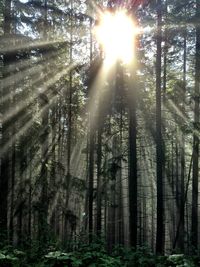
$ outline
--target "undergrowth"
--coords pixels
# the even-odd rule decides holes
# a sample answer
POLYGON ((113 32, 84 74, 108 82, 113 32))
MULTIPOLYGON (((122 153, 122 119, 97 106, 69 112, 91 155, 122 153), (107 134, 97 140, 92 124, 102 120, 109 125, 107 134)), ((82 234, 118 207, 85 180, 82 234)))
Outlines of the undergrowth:
POLYGON ((197 255, 189 256, 182 254, 175 254, 168 256, 157 256, 150 251, 147 247, 138 247, 137 249, 125 248, 122 246, 118 246, 108 253, 105 243, 101 241, 97 241, 90 244, 83 242, 76 243, 69 243, 65 248, 59 250, 57 246, 48 246, 42 253, 38 251, 37 243, 27 249, 19 250, 11 246, 5 246, 0 248, 0 267, 123 267, 121 266, 128 267, 195 267, 200 266, 200 259, 197 255))

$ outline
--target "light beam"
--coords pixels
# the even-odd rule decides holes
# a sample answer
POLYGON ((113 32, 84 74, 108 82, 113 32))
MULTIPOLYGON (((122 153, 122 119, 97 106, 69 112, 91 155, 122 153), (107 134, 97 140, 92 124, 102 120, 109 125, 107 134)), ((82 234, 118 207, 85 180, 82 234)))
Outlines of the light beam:
POLYGON ((100 19, 99 24, 95 29, 95 34, 99 43, 102 45, 105 60, 108 64, 112 64, 118 60, 122 61, 124 64, 129 63, 133 60, 134 54, 134 46, 135 36, 137 33, 138 29, 135 24, 132 18, 125 13, 127 12, 123 10, 119 10, 114 13, 107 12, 102 14, 100 19))

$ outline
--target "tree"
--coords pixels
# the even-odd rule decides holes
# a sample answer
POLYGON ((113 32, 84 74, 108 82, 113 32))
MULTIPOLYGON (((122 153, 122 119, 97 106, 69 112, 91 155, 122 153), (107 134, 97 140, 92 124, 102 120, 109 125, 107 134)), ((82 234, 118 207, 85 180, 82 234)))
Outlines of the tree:
POLYGON ((133 83, 131 87, 129 84, 129 93, 128 98, 129 98, 128 102, 129 108, 129 180, 129 212, 130 220, 129 218, 130 238, 130 245, 134 247, 136 247, 137 243, 137 146, 136 139, 137 131, 136 110, 136 102, 137 104, 136 97, 137 93, 136 89, 136 70, 133 69, 131 75, 133 83))
POLYGON ((198 243, 198 192, 199 170, 199 117, 199 106, 200 90, 199 86, 200 82, 200 28, 199 24, 200 8, 200 1, 196 0, 196 14, 195 18, 196 32, 196 53, 195 60, 196 58, 195 71, 195 81, 194 102, 194 125, 193 146, 193 154, 194 152, 193 161, 193 168, 192 189, 192 215, 191 236, 191 241, 193 248, 193 249, 197 249, 198 243))
MULTIPOLYGON (((8 147, 6 152, 2 155, 1 153, 1 159, 0 182, 0 193, 1 191, 0 198, 0 229, 1 233, 7 230, 8 220, 7 216, 8 208, 8 187, 10 175, 9 174, 10 158, 9 147, 8 147)), ((7 144, 9 140, 9 134, 10 122, 7 118, 7 114, 6 109, 8 109, 9 105, 9 100, 1 104, 1 112, 3 120, 2 125, 2 134, 1 145, 7 144)), ((11 5, 12 1, 10 0, 6 0, 5 2, 4 15, 4 34, 5 38, 9 38, 9 36, 11 33, 11 5)), ((10 63, 12 62, 13 56, 5 53, 3 56, 4 73, 3 77, 9 76, 9 73, 8 68, 10 63)), ((9 93, 4 89, 1 89, 1 99, 9 93)))
POLYGON ((161 98, 161 57, 162 49, 161 51, 162 33, 161 29, 162 21, 162 4, 161 0, 158 0, 157 3, 157 44, 156 67, 156 149, 157 171, 157 222, 156 245, 156 252, 159 254, 163 253, 164 247, 164 216, 163 193, 163 177, 164 157, 163 151, 162 128, 162 121, 161 98))

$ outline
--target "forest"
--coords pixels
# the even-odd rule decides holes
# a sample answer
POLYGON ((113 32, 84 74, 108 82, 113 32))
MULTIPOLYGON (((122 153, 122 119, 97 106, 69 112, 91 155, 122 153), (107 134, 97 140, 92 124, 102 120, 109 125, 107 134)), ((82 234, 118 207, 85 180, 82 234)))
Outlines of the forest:
POLYGON ((200 267, 200 207, 199 188, 200 168, 199 163, 200 109, 200 0, 0 0, 0 267, 159 267, 200 267))

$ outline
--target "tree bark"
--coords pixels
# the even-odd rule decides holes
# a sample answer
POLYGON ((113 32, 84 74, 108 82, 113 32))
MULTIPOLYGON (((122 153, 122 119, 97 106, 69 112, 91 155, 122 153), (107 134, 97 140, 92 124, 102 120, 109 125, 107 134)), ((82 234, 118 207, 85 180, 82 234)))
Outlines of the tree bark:
POLYGON ((161 53, 162 51, 161 46, 162 38, 161 34, 162 34, 161 28, 162 20, 162 9, 161 11, 162 4, 161 0, 157 0, 157 44, 156 67, 156 149, 157 171, 157 221, 156 244, 156 253, 161 254, 163 253, 164 247, 164 215, 163 192, 163 170, 164 160, 162 139, 161 122, 162 124, 161 97, 161 53))
POLYGON ((193 146, 194 155, 193 158, 193 169, 192 190, 192 215, 191 236, 191 241, 193 249, 197 249, 198 243, 198 190, 199 168, 199 128, 200 130, 199 123, 199 109, 200 87, 200 27, 199 23, 200 9, 200 1, 198 0, 196 2, 196 36, 196 54, 195 75, 195 90, 194 94, 195 94, 194 100, 195 98, 194 109, 194 125, 193 146))
MULTIPOLYGON (((1 160, 0 181, 0 232, 4 234, 7 230, 7 225, 8 221, 7 217, 8 203, 8 194, 9 172, 9 159, 10 161, 9 154, 9 147, 8 147, 6 152, 2 155, 1 153, 1 160)), ((10 124, 8 120, 5 120, 6 116, 6 112, 9 108, 9 103, 6 101, 3 102, 5 103, 1 103, 2 125, 2 133, 1 146, 5 145, 9 140, 9 128, 10 124)), ((11 5, 12 1, 10 0, 6 0, 5 2, 4 19, 4 35, 7 36, 11 33, 11 5)), ((8 67, 10 62, 12 62, 12 55, 7 54, 3 54, 3 62, 4 70, 3 77, 5 77, 10 74, 6 72, 8 67)), ((3 99, 3 96, 9 93, 6 89, 6 92, 5 89, 1 89, 1 96, 3 99)))
POLYGON ((128 101, 129 115, 129 174, 128 178, 129 190, 129 216, 130 238, 130 244, 132 247, 136 247, 137 243, 137 208, 138 204, 137 197, 137 146, 136 142, 137 134, 136 108, 136 83, 135 85, 136 79, 136 70, 134 69, 133 68, 131 78, 132 76, 132 81, 133 83, 131 87, 129 84, 129 97, 128 101))
MULTIPOLYGON (((89 167, 88 165, 89 176, 88 183, 89 181, 88 196, 88 218, 89 242, 92 242, 93 226, 93 193, 94 187, 93 189, 94 177, 94 160, 95 140, 95 136, 94 121, 93 114, 91 113, 88 115, 90 116, 89 127, 90 127, 89 132, 89 167)), ((92 19, 90 19, 90 64, 92 61, 92 52, 93 54, 92 47, 93 42, 92 37, 92 19)), ((94 99, 90 99, 90 101, 94 101, 94 99)))

